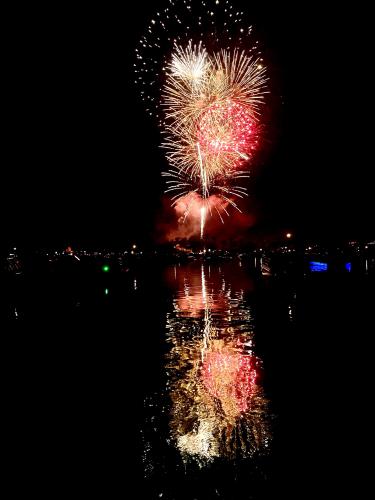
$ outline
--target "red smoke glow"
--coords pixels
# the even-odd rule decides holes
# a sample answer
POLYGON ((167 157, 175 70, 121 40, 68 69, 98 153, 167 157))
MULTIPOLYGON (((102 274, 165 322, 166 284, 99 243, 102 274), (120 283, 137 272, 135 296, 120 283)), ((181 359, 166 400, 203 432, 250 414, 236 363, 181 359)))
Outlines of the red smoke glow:
MULTIPOLYGON (((200 210, 202 206, 202 198, 196 193, 192 193, 180 201, 171 209, 170 202, 166 196, 163 200, 163 206, 157 226, 158 236, 159 243, 174 242, 184 240, 199 241, 200 223, 200 210), (187 207, 190 215, 186 216, 187 207)), ((253 213, 241 213, 226 204, 225 207, 230 214, 230 218, 224 213, 222 213, 223 223, 217 213, 216 208, 219 204, 223 207, 224 201, 215 195, 212 195, 205 201, 208 206, 206 224, 206 235, 205 239, 206 245, 220 246, 223 248, 248 241, 248 235, 247 231, 255 225, 256 218, 253 213)))

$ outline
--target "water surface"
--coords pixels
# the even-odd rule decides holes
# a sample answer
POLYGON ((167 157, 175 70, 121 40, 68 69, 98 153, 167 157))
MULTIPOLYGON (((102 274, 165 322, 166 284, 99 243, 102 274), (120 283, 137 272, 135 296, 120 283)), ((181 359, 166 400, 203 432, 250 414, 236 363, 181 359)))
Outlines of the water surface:
POLYGON ((344 476, 359 488, 367 471, 364 449, 373 426, 368 422, 372 377, 371 341, 374 322, 373 309, 374 288, 371 276, 341 275, 295 276, 258 276, 247 259, 218 262, 200 261, 166 266, 156 260, 109 273, 82 272, 80 267, 70 271, 33 273, 2 282, 9 327, 2 332, 4 387, 3 395, 5 472, 15 491, 26 483, 29 490, 50 497, 62 494, 94 492, 109 497, 134 491, 144 498, 187 499, 242 499, 305 498, 307 489, 321 495, 330 483, 335 489, 344 476), (331 464, 340 472, 336 476, 331 464))

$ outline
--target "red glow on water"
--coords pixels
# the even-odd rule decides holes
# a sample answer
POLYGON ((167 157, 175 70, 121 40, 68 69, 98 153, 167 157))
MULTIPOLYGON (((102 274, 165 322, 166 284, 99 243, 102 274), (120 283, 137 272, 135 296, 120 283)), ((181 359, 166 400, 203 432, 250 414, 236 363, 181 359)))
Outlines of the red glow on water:
POLYGON ((248 409, 249 399, 253 391, 256 381, 257 374, 255 366, 256 361, 255 357, 228 350, 229 351, 207 352, 202 368, 202 377, 204 385, 212 395, 220 400, 224 408, 231 408, 231 412, 238 414, 248 409))
POLYGON ((226 298, 223 296, 217 296, 213 301, 211 297, 205 298, 201 292, 196 292, 192 291, 191 293, 178 297, 177 302, 179 310, 181 314, 187 317, 191 317, 198 318, 203 316, 204 312, 209 304, 210 311, 222 310, 226 303, 226 298))
POLYGON ((248 156, 255 149, 258 142, 256 131, 256 125, 248 106, 243 105, 228 99, 223 102, 217 102, 211 105, 201 118, 198 128, 198 140, 202 148, 209 153, 237 153, 240 155, 248 156))

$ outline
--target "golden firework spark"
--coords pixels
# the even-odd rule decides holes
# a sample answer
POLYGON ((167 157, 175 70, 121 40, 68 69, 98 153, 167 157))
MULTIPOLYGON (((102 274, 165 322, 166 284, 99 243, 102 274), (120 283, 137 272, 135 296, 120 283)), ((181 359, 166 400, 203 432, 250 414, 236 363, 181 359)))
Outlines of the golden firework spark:
POLYGON ((194 45, 190 42, 186 48, 176 45, 170 64, 167 69, 167 79, 163 94, 163 103, 165 110, 165 138, 162 144, 171 169, 164 175, 172 177, 166 192, 174 191, 174 203, 192 191, 196 192, 202 197, 201 222, 201 238, 203 233, 207 209, 207 199, 214 193, 231 205, 238 208, 232 198, 246 196, 246 190, 240 186, 233 186, 233 180, 245 176, 241 166, 250 159, 258 144, 257 123, 260 105, 264 98, 266 78, 265 69, 258 58, 254 58, 239 50, 229 51, 223 50, 210 56, 202 45, 194 45))

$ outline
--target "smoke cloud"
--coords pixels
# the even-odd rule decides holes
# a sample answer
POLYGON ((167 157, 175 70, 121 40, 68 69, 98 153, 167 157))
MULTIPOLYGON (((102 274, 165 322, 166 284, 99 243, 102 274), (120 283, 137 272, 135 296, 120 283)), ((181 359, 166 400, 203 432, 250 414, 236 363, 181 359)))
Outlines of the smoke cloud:
MULTIPOLYGON (((225 248, 231 247, 234 245, 244 243, 248 240, 248 231, 254 226, 256 219, 255 215, 251 213, 242 213, 235 209, 229 202, 225 202, 217 196, 213 195, 206 200, 207 212, 204 235, 204 239, 207 244, 218 245, 225 248)), ((202 198, 196 193, 191 193, 171 207, 170 198, 164 197, 162 201, 162 210, 158 217, 157 228, 157 239, 159 243, 176 243, 184 240, 195 242, 200 240, 202 198)))

